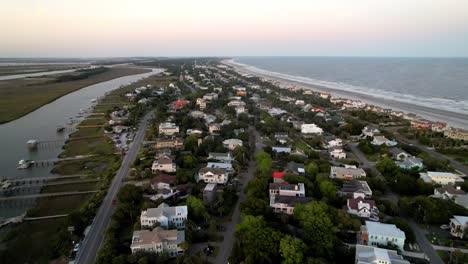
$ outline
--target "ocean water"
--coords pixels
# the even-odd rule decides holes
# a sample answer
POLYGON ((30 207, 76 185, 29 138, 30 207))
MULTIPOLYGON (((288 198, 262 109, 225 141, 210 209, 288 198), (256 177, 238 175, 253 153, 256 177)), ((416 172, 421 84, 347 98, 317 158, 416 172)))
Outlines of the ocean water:
POLYGON ((468 58, 376 58, 330 57, 239 57, 234 59, 235 63, 247 65, 249 69, 285 78, 347 91, 366 94, 381 98, 385 98, 464 114, 468 114, 468 58))

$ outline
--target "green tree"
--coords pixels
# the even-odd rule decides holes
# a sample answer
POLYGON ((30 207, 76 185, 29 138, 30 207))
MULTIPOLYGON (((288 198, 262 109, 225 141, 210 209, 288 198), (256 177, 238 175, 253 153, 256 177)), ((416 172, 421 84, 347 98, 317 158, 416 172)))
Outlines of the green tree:
POLYGON ((245 263, 272 263, 279 255, 279 246, 281 238, 281 234, 274 229, 268 226, 261 216, 256 216, 246 215, 242 217, 242 221, 236 227, 236 235, 239 240, 246 259, 245 263))
POLYGON ((297 205, 294 211, 294 216, 300 223, 306 234, 304 238, 314 255, 320 257, 327 257, 331 256, 334 245, 336 239, 335 234, 335 228, 331 219, 330 218, 327 205, 323 202, 313 201, 304 205, 301 204, 297 205))
POLYGON ((281 239, 280 244, 280 253, 283 258, 282 264, 302 264, 303 262, 304 257, 304 253, 306 249, 306 245, 300 240, 288 235, 286 235, 281 239))
POLYGON ((336 194, 337 190, 336 186, 330 181, 326 180, 320 183, 320 192, 322 195, 322 197, 328 199, 328 200, 332 200, 336 199, 336 194))
POLYGON ((206 218, 207 214, 205 206, 202 200, 199 199, 193 196, 189 196, 186 203, 188 208, 189 214, 190 217, 191 215, 194 219, 199 220, 206 218))
POLYGON ((306 165, 304 169, 305 169, 306 176, 310 178, 312 180, 314 180, 319 170, 319 169, 316 163, 314 162, 310 162, 310 163, 306 165))

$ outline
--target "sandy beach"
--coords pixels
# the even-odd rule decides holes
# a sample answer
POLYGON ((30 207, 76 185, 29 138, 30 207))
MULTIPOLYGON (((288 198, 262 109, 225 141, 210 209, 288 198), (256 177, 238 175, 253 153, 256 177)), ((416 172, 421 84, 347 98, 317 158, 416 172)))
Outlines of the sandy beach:
POLYGON ((304 89, 311 89, 317 91, 330 93, 334 96, 356 100, 360 100, 368 104, 391 109, 408 113, 413 113, 432 121, 440 121, 445 122, 450 126, 459 128, 468 129, 468 115, 440 109, 438 109, 436 104, 434 108, 388 99, 381 98, 367 94, 359 93, 353 91, 349 91, 311 84, 295 80, 292 80, 280 77, 274 75, 274 73, 270 74, 263 72, 254 71, 255 68, 246 67, 233 62, 232 60, 224 60, 223 63, 232 67, 239 72, 246 73, 291 85, 295 85, 304 89))

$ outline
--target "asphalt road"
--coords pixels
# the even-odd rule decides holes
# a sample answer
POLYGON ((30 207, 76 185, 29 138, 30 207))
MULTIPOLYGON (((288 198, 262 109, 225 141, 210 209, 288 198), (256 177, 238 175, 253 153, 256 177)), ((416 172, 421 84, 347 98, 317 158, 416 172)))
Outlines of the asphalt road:
MULTIPOLYGON (((219 251, 214 262, 216 264, 224 264, 228 263, 228 258, 230 257, 233 246, 235 240, 234 235, 236 224, 240 223, 240 205, 245 199, 244 189, 247 185, 247 183, 255 176, 256 162, 252 159, 248 165, 248 170, 244 175, 245 177, 242 182, 242 187, 240 192, 238 201, 235 207, 230 221, 225 226, 225 230, 222 235, 223 235, 224 239, 219 246, 219 251)), ((255 152, 260 151, 264 148, 260 137, 257 131, 251 128, 251 132, 255 138, 255 152)))
POLYGON ((427 231, 426 231, 422 229, 412 220, 408 220, 409 224, 414 232, 416 239, 417 242, 424 253, 429 257, 430 261, 431 264, 445 264, 437 253, 433 246, 428 240, 426 236, 427 231))
POLYGON ((115 209, 112 201, 116 199, 117 193, 122 185, 122 180, 129 174, 130 166, 135 159, 144 137, 147 126, 152 115, 151 111, 142 119, 132 145, 127 152, 118 171, 117 172, 110 185, 107 193, 98 211, 88 234, 85 238, 78 253, 74 263, 81 264, 89 264, 94 263, 96 256, 104 241, 104 234, 110 222, 113 213, 115 209))

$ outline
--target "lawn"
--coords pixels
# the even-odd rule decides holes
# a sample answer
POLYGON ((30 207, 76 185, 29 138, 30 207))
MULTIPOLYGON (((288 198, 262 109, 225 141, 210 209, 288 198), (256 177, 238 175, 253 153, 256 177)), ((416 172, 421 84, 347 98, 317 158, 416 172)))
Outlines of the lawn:
POLYGON ((111 69, 103 73, 97 74, 81 80, 61 82, 53 82, 57 78, 68 74, 51 75, 42 77, 17 79, 13 80, 0 81, 0 111, 0 124, 14 120, 29 113, 42 106, 56 99, 69 93, 96 83, 102 82, 124 76, 148 72, 148 70, 133 68, 109 68, 111 69))
POLYGON ((61 236, 62 232, 66 232, 66 218, 59 218, 57 219, 51 219, 27 222, 25 222, 17 226, 7 235, 6 240, 8 240, 8 246, 5 251, 1 252, 0 257, 0 263, 46 263, 55 256, 51 256, 55 246, 59 243, 68 243, 65 241, 61 241, 61 236), (46 241, 50 241, 47 243, 43 243, 46 241))
POLYGON ((91 194, 82 194, 66 196, 52 197, 45 197, 37 199, 36 206, 28 211, 27 215, 31 217, 46 216, 50 215, 67 214, 72 212, 81 206, 80 205, 94 194, 90 193, 91 194))

